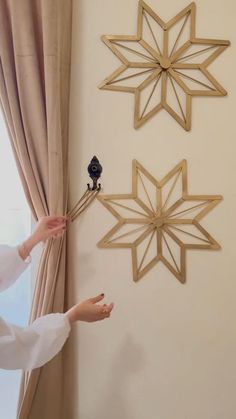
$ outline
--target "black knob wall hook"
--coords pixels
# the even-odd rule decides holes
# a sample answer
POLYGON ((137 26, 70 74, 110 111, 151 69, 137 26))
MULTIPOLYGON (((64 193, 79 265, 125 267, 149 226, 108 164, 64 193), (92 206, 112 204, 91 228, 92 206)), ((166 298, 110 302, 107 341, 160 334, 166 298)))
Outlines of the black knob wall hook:
POLYGON ((91 191, 100 190, 101 188, 101 184, 99 183, 98 185, 98 180, 101 176, 102 171, 102 167, 97 157, 95 156, 94 156, 91 161, 87 169, 90 177, 92 179, 93 183, 92 188, 89 183, 87 185, 89 190, 91 191))
POLYGON ((71 210, 68 211, 67 215, 72 222, 87 209, 96 197, 100 191, 101 189, 101 184, 97 183, 99 178, 100 178, 102 171, 102 167, 99 161, 96 156, 94 156, 91 161, 87 169, 90 177, 93 181, 93 185, 91 187, 89 183, 88 182, 87 187, 87 188, 84 193, 71 210))

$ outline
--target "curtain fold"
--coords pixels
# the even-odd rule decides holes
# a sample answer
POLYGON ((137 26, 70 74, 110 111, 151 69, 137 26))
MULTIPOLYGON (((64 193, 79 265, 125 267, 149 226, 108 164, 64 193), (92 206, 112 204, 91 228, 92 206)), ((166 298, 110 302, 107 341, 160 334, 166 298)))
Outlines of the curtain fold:
MULTIPOLYGON (((65 214, 67 210, 68 180, 68 126, 69 102, 72 7, 72 0, 0 0, 0 100, 19 173, 27 199, 33 215, 37 219, 44 215, 65 214)), ((22 381, 18 417, 20 419, 61 419, 62 385, 62 357, 60 353, 50 362, 40 369, 24 374, 22 381)), ((52 312, 60 312, 64 311, 66 250, 65 239, 56 242, 49 241, 44 247, 40 262, 33 299, 31 314, 31 321, 40 316, 52 312)))

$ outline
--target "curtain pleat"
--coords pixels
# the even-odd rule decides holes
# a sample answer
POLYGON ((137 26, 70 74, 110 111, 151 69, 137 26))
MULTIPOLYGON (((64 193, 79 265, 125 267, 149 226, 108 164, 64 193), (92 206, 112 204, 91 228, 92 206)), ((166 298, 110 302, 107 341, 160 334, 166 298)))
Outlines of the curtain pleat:
MULTIPOLYGON (((0 0, 0 100, 18 170, 27 199, 33 215, 37 219, 46 215, 65 214, 67 210, 68 182, 68 126, 69 104, 72 0, 0 0)), ((20 394, 18 419, 61 419, 62 387, 62 355, 58 354, 53 360, 41 368, 23 375, 20 394)), ((49 241, 44 247, 40 262, 33 299, 30 322, 40 316, 53 312, 60 312, 64 311, 66 247, 64 239, 55 242, 49 241)))

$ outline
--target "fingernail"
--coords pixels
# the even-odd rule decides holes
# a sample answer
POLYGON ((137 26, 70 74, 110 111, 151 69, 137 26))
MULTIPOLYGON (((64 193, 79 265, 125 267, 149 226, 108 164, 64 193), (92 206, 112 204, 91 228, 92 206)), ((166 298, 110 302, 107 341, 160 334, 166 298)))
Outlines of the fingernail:
POLYGON ((101 296, 104 297, 104 293, 102 293, 101 296))

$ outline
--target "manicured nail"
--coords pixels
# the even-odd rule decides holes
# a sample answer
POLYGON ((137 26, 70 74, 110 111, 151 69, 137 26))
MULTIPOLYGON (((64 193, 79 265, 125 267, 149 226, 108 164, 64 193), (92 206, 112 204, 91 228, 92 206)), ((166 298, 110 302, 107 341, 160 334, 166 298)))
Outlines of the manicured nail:
POLYGON ((102 293, 101 296, 104 297, 104 293, 102 293))

